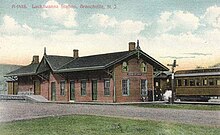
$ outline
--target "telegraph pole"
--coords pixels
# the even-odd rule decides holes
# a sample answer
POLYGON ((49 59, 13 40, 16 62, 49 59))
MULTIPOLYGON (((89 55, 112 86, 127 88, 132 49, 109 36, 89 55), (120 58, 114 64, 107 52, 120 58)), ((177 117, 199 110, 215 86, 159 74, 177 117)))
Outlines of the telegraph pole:
POLYGON ((174 101, 174 70, 176 66, 178 66, 176 63, 176 59, 175 61, 174 59, 173 64, 167 64, 167 66, 171 66, 172 70, 172 75, 171 82, 172 96, 171 100, 173 101, 171 101, 173 105, 174 101))

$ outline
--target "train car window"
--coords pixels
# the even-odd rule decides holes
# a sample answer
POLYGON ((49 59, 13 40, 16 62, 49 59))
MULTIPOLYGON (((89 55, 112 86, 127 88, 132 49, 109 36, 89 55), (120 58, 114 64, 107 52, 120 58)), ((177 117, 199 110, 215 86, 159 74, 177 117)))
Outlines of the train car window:
POLYGON ((195 86, 195 80, 191 79, 189 82, 190 86, 195 86))
POLYGON ((207 84, 207 79, 203 79, 203 86, 206 86, 207 84))
POLYGON ((182 86, 182 80, 178 79, 177 82, 177 86, 182 86))
POLYGON ((188 80, 186 79, 184 79, 184 86, 188 86, 188 80))
POLYGON ((200 79, 197 79, 196 82, 196 86, 201 86, 201 82, 200 79))
POLYGON ((208 81, 210 86, 214 85, 214 79, 209 79, 208 81))
POLYGON ((217 79, 216 82, 217 85, 220 85, 220 79, 217 79))

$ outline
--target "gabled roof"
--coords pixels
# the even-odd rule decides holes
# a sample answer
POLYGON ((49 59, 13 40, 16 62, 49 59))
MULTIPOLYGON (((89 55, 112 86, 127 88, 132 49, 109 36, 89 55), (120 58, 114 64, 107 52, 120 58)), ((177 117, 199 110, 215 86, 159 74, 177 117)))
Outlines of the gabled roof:
POLYGON ((74 59, 70 62, 66 64, 60 68, 55 71, 56 72, 64 72, 79 71, 90 70, 105 69, 117 63, 122 61, 131 56, 134 56, 134 54, 137 58, 138 52, 142 59, 145 59, 156 68, 160 70, 169 70, 169 69, 151 57, 142 51, 140 50, 135 50, 131 51, 127 51, 111 53, 95 55, 83 57, 81 57, 74 59))
POLYGON ((51 69, 52 71, 56 73, 67 72, 84 71, 89 70, 94 70, 105 69, 114 65, 130 57, 139 57, 146 61, 150 64, 155 68, 159 70, 165 71, 169 70, 169 69, 153 58, 142 51, 138 49, 131 51, 127 51, 111 53, 102 54, 89 56, 75 58, 71 57, 63 56, 48 55, 44 55, 44 56, 41 61, 40 64, 31 64, 29 65, 12 72, 7 75, 9 76, 13 76, 18 75, 16 76, 29 75, 33 75, 44 71, 46 70, 42 69, 47 67, 51 69), (49 67, 43 64, 46 64, 43 62, 44 60, 48 63, 49 67))
POLYGON ((123 52, 119 52, 103 54, 88 56, 83 57, 79 57, 75 59, 74 59, 70 62, 58 69, 58 72, 75 71, 86 70, 99 69, 103 69, 113 64, 119 60, 122 59, 126 58, 134 54, 134 51, 125 51, 123 52))
POLYGON ((48 63, 52 69, 53 70, 57 70, 58 69, 69 62, 73 60, 73 57, 63 56, 49 55, 44 55, 44 56, 46 59, 48 63))
POLYGON ((140 49, 138 53, 138 50, 136 51, 137 55, 140 51, 140 54, 143 54, 139 56, 141 57, 145 60, 149 62, 149 64, 153 65, 154 68, 162 71, 169 71, 169 69, 165 66, 156 60, 152 57, 147 54, 141 50, 140 49))
POLYGON ((28 75, 32 75, 36 74, 36 70, 38 66, 38 64, 29 64, 31 65, 24 66, 18 69, 6 74, 6 76, 21 76, 28 75))

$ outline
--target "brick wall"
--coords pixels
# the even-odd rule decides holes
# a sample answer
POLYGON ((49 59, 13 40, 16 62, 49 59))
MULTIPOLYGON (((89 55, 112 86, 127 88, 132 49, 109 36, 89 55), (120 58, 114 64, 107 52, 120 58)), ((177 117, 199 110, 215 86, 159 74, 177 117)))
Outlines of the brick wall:
MULTIPOLYGON (((51 72, 49 82, 47 81, 42 81, 41 84, 41 95, 48 99, 49 100, 51 100, 51 83, 54 82, 55 82, 56 88, 56 101, 69 101, 70 99, 70 80, 75 82, 75 102, 92 102, 92 80, 97 80, 97 98, 96 102, 113 102, 113 79, 110 79, 110 94, 109 96, 105 96, 104 93, 104 78, 97 78, 95 75, 94 78, 92 78, 91 74, 89 79, 80 79, 68 78, 68 80, 63 77, 59 76, 61 75, 53 74, 51 72), (86 95, 84 96, 81 95, 81 80, 86 80, 86 95), (64 81, 64 80, 66 81, 65 86, 65 95, 60 95, 60 81, 64 81)), ((84 78, 86 77, 81 77, 84 78)))
POLYGON ((86 95, 84 96, 81 95, 81 80, 77 80, 79 81, 75 82, 75 94, 76 100, 74 101, 79 102, 87 102, 92 101, 92 94, 91 85, 91 83, 92 85, 91 80, 86 80, 86 95))
POLYGON ((128 72, 123 72, 122 69, 122 63, 121 63, 115 67, 115 71, 116 87, 116 102, 137 102, 141 101, 141 96, 140 83, 141 79, 146 79, 148 83, 148 89, 153 89, 153 66, 147 63, 147 72, 145 73, 141 72, 141 70, 140 65, 143 60, 135 58, 134 58, 126 62, 128 62, 128 72), (122 93, 122 79, 129 79, 130 83, 130 92, 128 96, 123 96, 122 93), (134 73, 138 75, 129 75, 129 73, 134 73))
MULTIPOLYGON (((92 80, 94 79, 88 79, 90 80, 86 80, 86 95, 84 96, 81 95, 81 80, 75 80, 75 101, 78 102, 89 102, 93 101, 92 98, 92 80)), ((113 102, 113 81, 114 80, 110 79, 110 94, 109 96, 105 96, 104 93, 104 79, 97 79, 97 98, 96 102, 113 102)))
POLYGON ((49 91, 49 82, 47 81, 42 81, 41 84, 41 95, 47 99, 50 100, 49 91))
POLYGON ((70 93, 67 93, 67 86, 68 88, 67 82, 64 84, 66 84, 65 89, 64 95, 60 95, 60 81, 67 81, 65 80, 66 79, 60 76, 61 75, 53 74, 51 72, 49 82, 49 91, 48 96, 49 94, 49 100, 51 100, 51 83, 54 82, 55 82, 56 88, 56 101, 68 101, 68 94, 70 93))
POLYGON ((108 96, 104 95, 104 79, 100 79, 102 80, 98 80, 98 82, 97 86, 98 90, 97 101, 100 102, 113 102, 113 90, 114 86, 113 88, 114 83, 113 85, 113 79, 110 79, 110 95, 108 96))
POLYGON ((34 92, 34 86, 32 78, 29 76, 27 77, 19 77, 18 80, 18 92, 34 92))

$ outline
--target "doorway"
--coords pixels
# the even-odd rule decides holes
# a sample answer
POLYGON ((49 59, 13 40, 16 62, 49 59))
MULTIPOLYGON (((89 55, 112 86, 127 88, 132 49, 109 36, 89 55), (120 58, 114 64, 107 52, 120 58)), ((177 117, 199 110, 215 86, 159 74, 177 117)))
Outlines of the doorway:
POLYGON ((34 95, 40 95, 41 94, 40 91, 40 81, 39 80, 35 80, 34 83, 34 95))
POLYGON ((70 81, 70 100, 73 101, 75 100, 75 85, 74 81, 70 81))
POLYGON ((92 100, 97 100, 97 80, 92 80, 92 100))
POLYGON ((56 101, 56 86, 55 82, 51 82, 51 101, 56 101))

